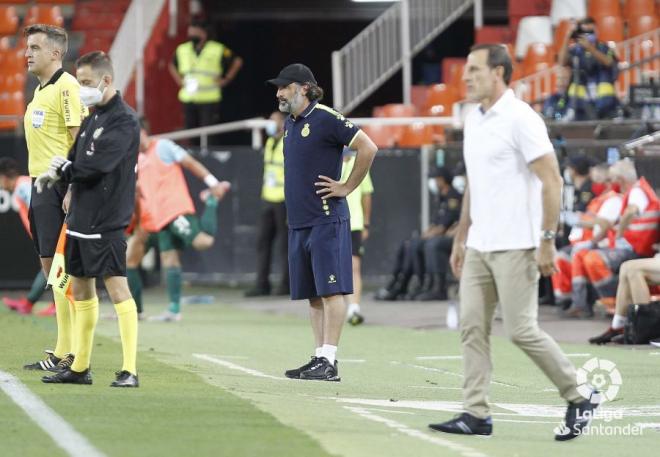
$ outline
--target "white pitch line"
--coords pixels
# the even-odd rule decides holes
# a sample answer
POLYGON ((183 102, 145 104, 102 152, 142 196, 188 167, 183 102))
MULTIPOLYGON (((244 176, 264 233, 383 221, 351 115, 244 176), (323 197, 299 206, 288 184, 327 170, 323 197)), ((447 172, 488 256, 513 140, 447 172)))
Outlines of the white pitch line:
MULTIPOLYGON (((394 365, 399 365, 406 366, 427 371, 435 372, 444 374, 456 377, 463 378, 463 374, 453 372, 449 370, 439 368, 429 367, 421 365, 403 363, 396 361, 389 362, 394 365)), ((515 389, 519 389, 521 387, 513 385, 497 381, 491 380, 492 384, 515 389)))
POLYGON ((238 371, 257 377, 270 379, 283 380, 287 380, 287 378, 270 375, 261 372, 256 370, 244 367, 228 361, 219 359, 215 357, 205 354, 191 354, 196 358, 203 360, 234 370, 238 371))
POLYGON ((502 422, 521 423, 542 424, 549 424, 556 425, 559 423, 556 421, 549 421, 527 420, 521 420, 505 419, 499 418, 498 417, 497 422, 502 422))
POLYGON ((462 388, 460 387, 454 387, 434 386, 408 386, 408 388, 428 389, 443 390, 462 390, 462 388))
POLYGON ((649 355, 652 356, 660 356, 660 352, 650 352, 649 355))
POLYGON ((442 355, 440 356, 418 356, 414 358, 417 360, 421 360, 419 361, 428 360, 462 360, 462 355, 442 355))
POLYGON ((592 355, 589 353, 568 353, 564 355, 567 357, 589 357, 592 355))
POLYGON ((363 408, 345 406, 346 409, 366 419, 383 424, 390 428, 407 435, 451 450, 459 453, 465 457, 487 457, 487 455, 474 449, 458 443, 437 436, 433 436, 428 433, 425 433, 419 430, 413 429, 399 422, 383 417, 377 415, 363 408))
POLYGON ((338 361, 341 363, 364 363, 367 361, 364 359, 339 359, 338 361))
POLYGON ((103 453, 92 445, 87 439, 77 431, 63 418, 59 415, 15 377, 10 374, 0 370, 0 388, 47 434, 51 437, 55 444, 61 448, 71 457, 106 457, 103 453))

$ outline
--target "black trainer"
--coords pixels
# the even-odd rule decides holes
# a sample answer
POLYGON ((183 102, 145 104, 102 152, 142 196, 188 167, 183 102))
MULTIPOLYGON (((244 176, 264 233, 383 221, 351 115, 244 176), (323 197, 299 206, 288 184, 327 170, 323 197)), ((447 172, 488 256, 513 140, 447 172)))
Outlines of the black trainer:
POLYGON ((364 322, 364 318, 360 313, 356 312, 355 312, 350 315, 348 319, 348 323, 353 326, 356 326, 361 324, 364 322))
POLYGON ((67 353, 65 357, 60 360, 54 367, 48 369, 48 371, 53 372, 58 372, 63 371, 66 369, 70 368, 74 360, 74 355, 69 353, 67 353))
POLYGON ((300 373, 308 369, 316 363, 317 358, 316 356, 312 356, 310 362, 307 363, 298 368, 285 371, 285 376, 292 379, 300 379, 300 373))
POLYGON ((43 351, 47 354, 46 358, 42 360, 29 364, 24 365, 23 368, 27 370, 31 370, 48 371, 59 363, 61 359, 55 356, 53 351, 49 350, 43 351))
POLYGON ((120 387, 135 388, 139 387, 138 376, 133 374, 126 370, 122 370, 115 373, 117 379, 110 384, 111 387, 120 387))
POLYGON ((492 434, 492 418, 480 419, 468 413, 462 413, 451 420, 441 423, 433 424, 429 424, 429 427, 434 430, 447 433, 469 435, 482 435, 487 436, 492 434))
POLYGON ((614 329, 610 326, 603 334, 593 337, 588 340, 590 344, 602 345, 611 342, 613 338, 619 335, 623 335, 624 331, 624 328, 618 329, 614 329))
POLYGON ((328 359, 324 357, 318 357, 313 365, 300 373, 300 380, 309 380, 332 381, 338 382, 342 379, 338 375, 337 361, 335 361, 334 365, 330 363, 328 359))
POLYGON ((555 429, 555 441, 567 441, 575 438, 581 435, 584 429, 589 426, 598 406, 598 402, 594 400, 599 393, 595 391, 590 398, 578 403, 569 403, 565 417, 565 422, 555 429))
POLYGON ((68 368, 64 370, 51 375, 42 377, 42 382, 47 383, 65 383, 74 384, 91 385, 92 383, 91 373, 90 369, 87 369, 82 372, 77 372, 68 368))

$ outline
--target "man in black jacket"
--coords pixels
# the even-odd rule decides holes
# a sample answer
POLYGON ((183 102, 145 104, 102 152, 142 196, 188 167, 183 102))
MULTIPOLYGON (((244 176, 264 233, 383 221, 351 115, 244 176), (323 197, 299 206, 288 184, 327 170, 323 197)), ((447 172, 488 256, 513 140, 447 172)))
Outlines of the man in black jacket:
POLYGON ((95 106, 94 112, 85 119, 67 160, 55 156, 48 171, 38 177, 35 183, 38 193, 58 180, 70 184, 71 200, 67 221, 67 241, 65 251, 66 272, 71 275, 76 313, 75 331, 78 346, 74 361, 70 368, 41 379, 46 383, 92 384, 89 368, 94 334, 99 312, 95 278, 102 277, 117 312, 123 351, 123 365, 111 387, 138 387, 136 367, 137 337, 137 309, 126 280, 126 244, 124 233, 133 213, 135 201, 136 171, 140 130, 137 114, 122 100, 120 93, 113 87, 113 72, 111 60, 105 53, 97 51, 83 56, 77 62, 77 78, 81 86, 81 100, 89 107, 95 106))

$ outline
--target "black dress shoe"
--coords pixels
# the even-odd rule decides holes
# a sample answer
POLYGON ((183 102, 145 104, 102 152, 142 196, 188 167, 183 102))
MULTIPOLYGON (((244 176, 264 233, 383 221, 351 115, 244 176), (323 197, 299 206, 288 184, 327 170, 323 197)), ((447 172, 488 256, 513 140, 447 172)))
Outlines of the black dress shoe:
POLYGON ((311 356, 310 361, 298 368, 287 370, 285 372, 285 377, 293 379, 300 379, 300 372, 307 370, 315 364, 317 360, 317 356, 311 356))
POLYGON ((588 340, 590 344, 602 345, 610 342, 619 335, 623 335, 624 331, 624 328, 618 329, 614 329, 610 326, 603 334, 593 337, 588 340))
POLYGON ((247 290, 244 294, 245 297, 255 297, 266 296, 270 295, 270 288, 260 287, 254 287, 252 288, 247 290))
POLYGON ((117 379, 110 384, 111 387, 126 387, 131 388, 131 387, 135 388, 139 387, 138 376, 131 373, 125 370, 115 372, 116 378, 117 379))
POLYGON ((338 362, 335 360, 334 364, 331 364, 327 358, 323 357, 318 357, 313 365, 300 373, 300 379, 303 380, 330 381, 338 382, 342 380, 338 375, 338 362))
POLYGON ((462 413, 453 419, 446 422, 435 424, 430 424, 429 427, 434 430, 447 433, 469 435, 492 435, 492 421, 491 416, 485 419, 481 419, 466 413, 462 413))
POLYGON ((85 370, 82 372, 77 372, 68 368, 50 376, 46 376, 42 377, 42 382, 47 383, 65 383, 72 384, 91 385, 92 383, 91 373, 90 369, 85 370))
POLYGON ((578 403, 569 403, 566 413, 565 419, 565 423, 555 429, 555 441, 567 441, 575 438, 581 435, 584 429, 589 426, 598 406, 598 402, 594 400, 598 394, 595 390, 591 398, 578 403))

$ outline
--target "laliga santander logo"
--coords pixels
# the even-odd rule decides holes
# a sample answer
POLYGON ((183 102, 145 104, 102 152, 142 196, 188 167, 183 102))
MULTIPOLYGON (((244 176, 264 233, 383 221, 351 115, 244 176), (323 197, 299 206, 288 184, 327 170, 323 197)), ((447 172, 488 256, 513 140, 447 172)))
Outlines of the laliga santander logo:
POLYGON ((605 359, 601 359, 594 357, 586 362, 582 367, 577 370, 577 391, 586 399, 590 399, 593 404, 597 404, 607 401, 612 401, 616 396, 622 383, 622 377, 614 362, 605 359), (594 388, 599 391, 598 395, 593 395, 594 388))

